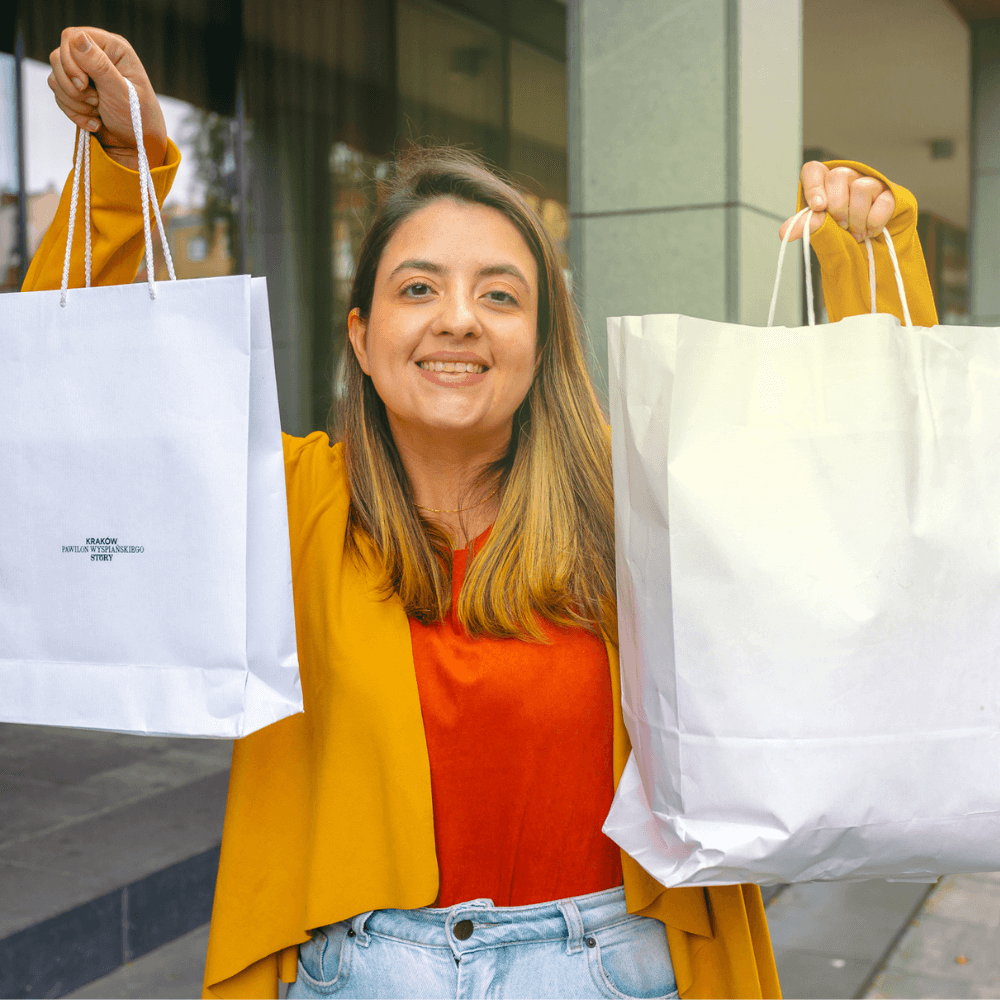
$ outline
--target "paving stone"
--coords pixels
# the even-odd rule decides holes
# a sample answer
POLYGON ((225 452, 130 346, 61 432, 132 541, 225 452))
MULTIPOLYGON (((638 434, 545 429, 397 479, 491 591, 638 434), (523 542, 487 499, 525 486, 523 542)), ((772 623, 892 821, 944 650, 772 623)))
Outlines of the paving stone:
POLYGON ((973 873, 962 876, 964 878, 971 879, 975 881, 987 881, 1000 883, 1000 872, 986 872, 984 873, 973 873))
POLYGON ((0 940, 31 925, 81 905, 101 895, 108 890, 107 881, 84 870, 72 873, 55 871, 34 865, 17 865, 0 860, 0 940))
POLYGON ((867 961, 870 967, 880 959, 898 931, 929 889, 925 884, 872 880, 861 882, 816 882, 791 885, 775 899, 767 911, 772 944, 785 950, 797 949, 848 959, 867 961))
POLYGON ((138 960, 124 964, 113 972, 65 996, 72 998, 103 998, 107 1000, 122 998, 142 998, 150 1000, 168 1000, 172 998, 195 998, 201 995, 209 928, 207 924, 149 953, 138 960))
POLYGON ((69 785, 76 784, 101 771, 120 766, 167 749, 167 740, 159 738, 157 742, 147 742, 141 737, 95 731, 55 727, 20 725, 5 723, 0 725, 0 775, 28 777, 69 785))
MULTIPOLYGON (((201 996, 209 929, 209 924, 205 925, 150 953, 137 960, 127 963, 110 974, 66 995, 68 1000, 133 1000, 138 997, 147 1000, 175 1000, 179 998, 196 998, 201 996)), ((287 986, 279 982, 279 999, 283 1000, 287 992, 287 986)))
POLYGON ((871 961, 847 958, 832 953, 775 947, 774 952, 782 995, 807 1000, 855 996, 869 975, 871 961))
POLYGON ((70 786, 23 777, 0 776, 0 800, 3 804, 0 814, 0 845, 32 835, 39 831, 84 817, 115 802, 115 797, 109 797, 75 786, 70 786))
POLYGON ((901 971, 971 981, 982 977, 982 966, 996 961, 997 942, 995 933, 978 925, 921 915, 918 925, 908 930, 891 958, 892 967, 901 971), (963 955, 968 961, 964 964, 957 964, 955 958, 963 955))
POLYGON ((995 916, 1000 900, 1000 879, 981 875, 945 876, 908 928, 866 996, 873 997, 995 998, 1000 996, 1000 950, 995 916))
POLYGON ((216 846, 221 840, 229 773, 219 772, 203 779, 0 850, 0 896, 5 902, 0 911, 0 937, 62 912, 79 903, 125 885, 175 863, 216 846), (91 893, 81 900, 81 892, 91 893))
POLYGON ((976 924, 994 930, 1000 927, 1000 891, 991 892, 982 890, 982 880, 978 881, 964 876, 950 876, 943 880, 924 908, 924 912, 941 918, 976 924))
POLYGON ((974 997, 986 996, 995 998, 997 994, 982 994, 970 991, 970 984, 965 981, 944 977, 924 975, 914 975, 894 970, 886 970, 875 982, 865 996, 877 1000, 970 1000, 974 997))

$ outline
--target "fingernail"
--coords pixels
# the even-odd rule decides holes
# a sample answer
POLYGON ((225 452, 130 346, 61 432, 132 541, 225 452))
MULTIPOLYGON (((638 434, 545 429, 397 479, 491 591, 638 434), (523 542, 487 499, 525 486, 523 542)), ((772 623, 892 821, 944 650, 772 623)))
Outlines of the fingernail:
POLYGON ((96 107, 99 103, 99 99, 95 96, 90 96, 85 98, 85 102, 91 105, 96 107))
POLYGON ((72 80, 79 91, 85 89, 86 85, 85 81, 73 76, 72 80))
POLYGON ((100 122, 91 118, 86 125, 91 131, 96 132, 100 127, 100 122))
POLYGON ((74 42, 74 48, 81 53, 89 50, 91 43, 90 39, 86 34, 82 34, 74 42))
POLYGON ((842 229, 847 230, 848 228, 848 224, 846 221, 842 221, 838 223, 842 229))
POLYGON ((823 204, 823 200, 822 196, 817 195, 812 198, 810 205, 813 209, 817 209, 823 204))

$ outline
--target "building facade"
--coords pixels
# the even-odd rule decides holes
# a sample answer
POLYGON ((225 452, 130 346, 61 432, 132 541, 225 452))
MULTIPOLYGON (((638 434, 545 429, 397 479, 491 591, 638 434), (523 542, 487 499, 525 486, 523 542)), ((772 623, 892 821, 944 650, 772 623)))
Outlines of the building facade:
MULTIPOLYGON (((922 208, 920 231, 943 322, 992 322, 1000 313, 992 219, 1000 31, 1000 0, 755 0, 570 0, 301 0, 277 6, 257 0, 51 0, 45 4, 15 3, 0 27, 0 281, 12 291, 39 241, 70 163, 71 125, 60 147, 48 150, 47 172, 34 167, 51 131, 46 59, 65 25, 82 20, 121 33, 133 43, 162 99, 185 162, 168 204, 181 246, 174 249, 186 275, 249 272, 268 276, 283 425, 296 434, 324 427, 335 390, 334 367, 345 342, 346 304, 358 246, 395 152, 413 142, 449 142, 478 151, 526 186, 549 230, 565 249, 566 268, 585 319, 594 381, 603 392, 606 376, 604 317, 625 312, 678 312, 756 324, 765 319, 776 255, 776 226, 793 211, 797 174, 804 159, 856 158, 914 190, 922 208)), ((798 323, 805 310, 798 281, 788 281, 779 301, 778 322, 798 323)))

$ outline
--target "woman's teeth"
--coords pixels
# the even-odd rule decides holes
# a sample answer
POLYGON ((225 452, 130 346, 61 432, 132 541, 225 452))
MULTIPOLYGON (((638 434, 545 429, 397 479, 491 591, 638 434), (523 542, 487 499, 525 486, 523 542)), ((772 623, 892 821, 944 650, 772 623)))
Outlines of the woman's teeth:
POLYGON ((481 373, 487 369, 485 365, 473 363, 429 361, 422 361, 417 364, 425 370, 438 372, 481 373))

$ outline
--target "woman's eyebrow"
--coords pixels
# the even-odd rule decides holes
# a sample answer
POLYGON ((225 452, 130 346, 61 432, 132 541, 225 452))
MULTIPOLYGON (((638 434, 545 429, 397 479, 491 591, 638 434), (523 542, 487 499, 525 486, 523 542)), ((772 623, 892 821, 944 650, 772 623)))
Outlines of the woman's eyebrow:
POLYGON ((421 270, 439 274, 444 273, 445 269, 440 265, 428 260, 420 259, 408 259, 403 261, 393 269, 389 277, 393 278, 400 272, 408 269, 421 270))
POLYGON ((479 272, 479 277, 486 277, 498 275, 509 275, 519 280, 526 288, 531 288, 523 273, 514 264, 497 264, 481 268, 479 272))

